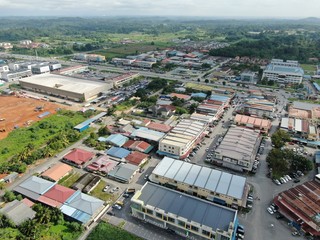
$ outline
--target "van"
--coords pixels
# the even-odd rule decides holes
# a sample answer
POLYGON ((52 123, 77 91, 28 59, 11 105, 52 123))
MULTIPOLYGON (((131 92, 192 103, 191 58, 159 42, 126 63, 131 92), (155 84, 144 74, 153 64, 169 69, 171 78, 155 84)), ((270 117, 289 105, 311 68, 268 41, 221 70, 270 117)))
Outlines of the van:
POLYGON ((135 188, 128 188, 126 191, 127 194, 134 194, 135 192, 135 188))

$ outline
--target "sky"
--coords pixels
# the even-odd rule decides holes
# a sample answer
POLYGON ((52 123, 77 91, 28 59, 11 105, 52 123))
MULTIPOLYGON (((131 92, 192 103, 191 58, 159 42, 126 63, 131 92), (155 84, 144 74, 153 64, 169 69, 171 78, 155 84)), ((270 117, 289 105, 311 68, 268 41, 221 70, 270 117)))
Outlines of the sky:
POLYGON ((95 16, 187 16, 220 17, 254 17, 263 18, 267 17, 284 18, 320 17, 320 0, 49 0, 0 0, 0 16, 95 16))

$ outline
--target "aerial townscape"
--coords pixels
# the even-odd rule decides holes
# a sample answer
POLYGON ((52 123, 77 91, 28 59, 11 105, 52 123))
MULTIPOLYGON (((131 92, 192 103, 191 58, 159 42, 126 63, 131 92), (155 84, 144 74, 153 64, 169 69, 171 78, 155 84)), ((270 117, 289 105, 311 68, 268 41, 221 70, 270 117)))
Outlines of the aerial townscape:
MULTIPOLYGON (((320 240, 320 18, 306 16, 315 15, 320 8, 320 2, 305 6, 305 16, 292 6, 288 9, 289 15, 278 16, 280 10, 270 11, 274 4, 266 3, 271 15, 262 19, 260 6, 255 10, 239 2, 239 15, 230 5, 230 15, 217 12, 210 15, 209 9, 214 9, 213 3, 206 3, 208 8, 199 6, 193 1, 188 1, 179 14, 177 6, 167 1, 143 5, 143 1, 133 1, 129 11, 124 0, 110 6, 110 16, 102 13, 103 6, 96 1, 86 3, 87 9, 73 1, 53 10, 51 5, 44 2, 42 8, 33 0, 33 6, 28 8, 23 2, 0 6, 8 11, 1 19, 0 38, 0 240, 209 240, 320 240), (193 6, 197 14, 186 14, 193 6), (169 13, 163 12, 167 5, 169 13)), ((284 5, 287 0, 278 0, 284 5)))

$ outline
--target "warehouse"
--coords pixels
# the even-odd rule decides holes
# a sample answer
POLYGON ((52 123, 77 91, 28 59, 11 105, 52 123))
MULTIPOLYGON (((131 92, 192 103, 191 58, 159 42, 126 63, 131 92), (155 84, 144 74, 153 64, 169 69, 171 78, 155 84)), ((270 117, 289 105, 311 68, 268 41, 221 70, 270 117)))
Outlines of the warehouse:
POLYGON ((166 186, 172 189, 178 190, 216 203, 237 209, 239 207, 246 207, 246 199, 249 189, 249 187, 246 182, 246 178, 206 167, 196 165, 186 162, 165 157, 155 168, 149 178, 153 182, 166 186))
POLYGON ((162 228, 169 229, 184 238, 197 240, 210 239, 232 240, 237 226, 237 210, 227 208, 180 192, 152 183, 148 182, 131 198, 132 205, 131 206, 132 216, 162 228))
POLYGON ((195 145, 204 137, 207 126, 205 123, 191 120, 189 119, 183 119, 159 142, 159 150, 156 152, 160 155, 169 156, 174 158, 178 158, 182 159, 187 157, 187 156, 195 145))
POLYGON ((112 85, 100 82, 94 81, 85 80, 61 75, 47 73, 45 74, 37 75, 24 79, 20 79, 19 81, 22 88, 25 89, 50 95, 57 97, 79 102, 81 101, 85 101, 96 98, 99 94, 99 93, 112 88, 112 85))
POLYGON ((255 158, 261 141, 261 137, 259 131, 240 127, 231 127, 225 136, 220 144, 216 149, 214 153, 214 159, 213 163, 238 171, 252 171, 253 163, 255 158))

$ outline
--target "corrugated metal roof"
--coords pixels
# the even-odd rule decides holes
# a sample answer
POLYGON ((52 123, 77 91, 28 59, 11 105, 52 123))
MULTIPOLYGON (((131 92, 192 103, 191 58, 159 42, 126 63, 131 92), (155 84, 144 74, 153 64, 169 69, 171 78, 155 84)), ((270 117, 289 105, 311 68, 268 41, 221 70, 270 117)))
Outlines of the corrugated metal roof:
POLYGON ((111 147, 110 149, 106 151, 107 155, 114 156, 112 157, 121 158, 119 159, 127 157, 130 153, 131 152, 126 149, 117 147, 111 147))
POLYGON ((179 160, 176 160, 165 156, 152 172, 152 175, 156 175, 190 185, 193 185, 213 192, 217 192, 235 198, 242 199, 246 184, 246 178, 228 173, 222 172, 218 170, 196 165, 179 160))
POLYGON ((19 185, 19 187, 20 187, 38 194, 43 194, 46 192, 56 184, 56 183, 51 182, 42 178, 36 177, 37 176, 32 176, 26 180, 19 185))
POLYGON ((156 209, 160 209, 167 213, 175 214, 178 217, 186 218, 188 222, 196 222, 200 224, 212 228, 214 232, 218 229, 225 231, 228 231, 230 223, 234 223, 236 219, 237 215, 237 211, 232 209, 226 208, 222 206, 214 204, 192 196, 161 186, 148 182, 142 187, 141 194, 137 192, 137 199, 143 202, 144 206, 148 205, 153 207, 156 209))
POLYGON ((120 147, 126 143, 129 139, 126 137, 120 134, 114 134, 110 135, 110 136, 106 138, 106 142, 110 142, 110 143, 119 147, 120 147))

